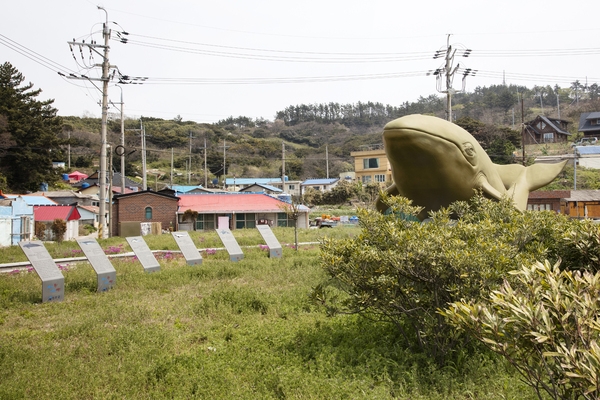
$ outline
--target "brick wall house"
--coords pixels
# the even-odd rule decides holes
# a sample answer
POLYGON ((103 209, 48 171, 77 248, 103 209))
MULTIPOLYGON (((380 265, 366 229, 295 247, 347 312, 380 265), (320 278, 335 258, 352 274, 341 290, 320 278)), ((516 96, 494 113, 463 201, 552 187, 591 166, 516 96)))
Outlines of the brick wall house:
POLYGON ((551 210, 568 216, 572 218, 581 218, 600 219, 600 190, 564 190, 560 191, 534 191, 529 194, 527 210, 551 210))
POLYGON ((121 236, 121 226, 126 223, 139 223, 156 222, 161 223, 163 230, 176 227, 178 206, 179 198, 168 193, 160 192, 156 192, 149 189, 145 191, 135 192, 119 195, 113 197, 113 208, 111 230, 112 236, 121 236))
POLYGON ((561 199, 568 198, 571 194, 571 190, 557 190, 555 191, 534 191, 529 193, 528 200, 527 209, 535 211, 551 210, 560 213, 561 211, 561 199))

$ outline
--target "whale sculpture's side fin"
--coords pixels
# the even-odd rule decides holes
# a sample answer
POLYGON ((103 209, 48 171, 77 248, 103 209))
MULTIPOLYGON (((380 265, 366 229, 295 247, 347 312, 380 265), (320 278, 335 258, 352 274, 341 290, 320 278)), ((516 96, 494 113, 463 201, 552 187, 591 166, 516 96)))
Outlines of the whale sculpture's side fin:
POLYGON ((511 198, 512 198, 517 208, 525 210, 527 206, 527 200, 530 192, 535 190, 548 184, 562 171, 568 160, 562 162, 550 164, 536 164, 526 167, 517 164, 501 165, 495 164, 496 169, 511 198))
MULTIPOLYGON (((390 207, 382 201, 379 195, 376 200, 375 206, 378 211, 382 213, 383 213, 390 207)), ((397 187, 395 183, 392 183, 389 187, 385 189, 385 192, 389 195, 393 196, 397 196, 400 194, 397 187)))

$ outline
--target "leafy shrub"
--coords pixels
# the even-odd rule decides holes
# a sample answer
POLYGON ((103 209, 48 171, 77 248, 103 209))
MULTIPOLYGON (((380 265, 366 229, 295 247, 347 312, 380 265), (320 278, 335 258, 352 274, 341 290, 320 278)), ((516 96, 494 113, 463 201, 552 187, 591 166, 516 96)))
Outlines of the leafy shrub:
POLYGON ((325 305, 332 312, 358 313, 380 320, 390 321, 398 327, 407 343, 414 344, 443 364, 447 354, 465 341, 467 337, 450 325, 438 311, 451 303, 463 300, 478 301, 500 286, 510 271, 542 259, 563 260, 563 267, 570 269, 587 268, 598 269, 597 255, 599 251, 597 229, 592 225, 579 222, 551 212, 521 212, 516 210, 509 199, 495 202, 478 195, 469 202, 459 202, 432 214, 427 223, 421 223, 414 218, 422 209, 412 206, 406 198, 384 196, 384 202, 392 207, 389 215, 367 210, 359 210, 359 219, 362 229, 361 234, 354 238, 324 241, 321 254, 322 265, 330 279, 315 288, 312 294, 313 299, 325 305))
POLYGON ((58 242, 62 242, 64 239, 64 235, 67 229, 66 222, 65 220, 58 218, 53 221, 53 222, 51 226, 51 230, 52 230, 54 237, 54 239, 58 242))
POLYGON ((307 187, 303 194, 303 202, 311 206, 322 204, 323 196, 322 192, 311 187, 307 187))
POLYGON ((90 224, 85 224, 83 227, 83 229, 86 235, 88 235, 92 233, 97 231, 97 228, 90 224))
POLYGON ((600 398, 600 273, 560 270, 557 263, 553 267, 548 261, 523 268, 513 273, 518 278, 515 286, 506 280, 500 289, 492 292, 488 305, 462 301, 451 304, 449 308, 442 312, 452 323, 468 332, 494 351, 504 356, 519 372, 527 384, 534 388, 540 399, 543 390, 556 399, 574 399, 578 398, 595 399, 600 398))
POLYGON ((357 195, 358 191, 358 187, 351 183, 346 181, 342 181, 330 190, 324 193, 321 200, 323 204, 342 204, 348 202, 353 196, 357 195))
POLYGON ((188 209, 184 211, 182 219, 183 221, 196 222, 198 214, 198 212, 190 209, 188 209))
POLYGON ((35 230, 35 235, 39 240, 43 241, 45 238, 45 233, 46 225, 42 222, 36 221, 35 224, 34 228, 35 230))

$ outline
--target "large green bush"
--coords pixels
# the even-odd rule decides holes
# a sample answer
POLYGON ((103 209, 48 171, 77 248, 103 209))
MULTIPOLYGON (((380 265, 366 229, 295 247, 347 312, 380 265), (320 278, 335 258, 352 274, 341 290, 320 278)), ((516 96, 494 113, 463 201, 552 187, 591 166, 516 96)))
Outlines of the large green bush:
POLYGON ((562 258, 564 267, 576 269, 583 268, 598 269, 598 232, 594 225, 573 220, 551 212, 519 212, 508 199, 498 202, 488 200, 481 196, 476 196, 469 202, 456 202, 448 208, 432 214, 427 222, 421 223, 414 218, 420 210, 404 198, 384 198, 392 213, 385 215, 369 210, 360 210, 359 216, 362 232, 354 238, 324 241, 321 254, 322 264, 329 277, 328 281, 316 287, 312 294, 314 299, 326 305, 331 312, 360 313, 375 319, 390 321, 396 325, 409 345, 413 344, 443 364, 448 353, 469 339, 448 323, 438 311, 459 300, 476 301, 485 297, 510 277, 508 272, 544 259, 555 261, 562 258))
POLYGON ((600 399, 600 273, 560 270, 557 263, 553 267, 547 262, 523 267, 514 273, 517 279, 514 285, 506 281, 499 290, 493 291, 486 302, 472 303, 464 301, 454 303, 442 313, 458 327, 464 329, 494 351, 504 356, 519 372, 526 383, 534 388, 541 400, 543 391, 555 399, 600 399))

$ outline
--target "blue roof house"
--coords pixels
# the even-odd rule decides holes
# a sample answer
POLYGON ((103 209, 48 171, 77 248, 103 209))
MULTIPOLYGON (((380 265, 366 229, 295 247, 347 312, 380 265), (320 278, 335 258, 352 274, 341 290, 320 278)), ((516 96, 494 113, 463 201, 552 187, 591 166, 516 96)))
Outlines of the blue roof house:
POLYGON ((322 178, 320 179, 308 179, 304 181, 301 185, 302 191, 303 193, 309 186, 323 193, 329 191, 339 183, 340 179, 338 178, 322 178))

